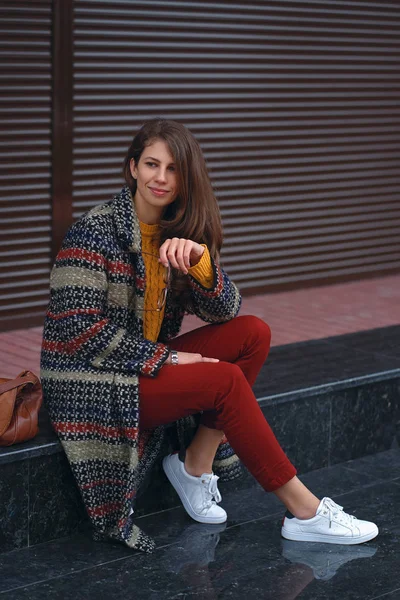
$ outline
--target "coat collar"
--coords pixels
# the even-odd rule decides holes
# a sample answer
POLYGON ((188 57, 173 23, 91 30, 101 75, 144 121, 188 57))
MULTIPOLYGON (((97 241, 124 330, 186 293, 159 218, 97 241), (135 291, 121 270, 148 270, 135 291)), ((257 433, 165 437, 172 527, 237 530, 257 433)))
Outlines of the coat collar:
POLYGON ((132 195, 128 186, 125 186, 120 193, 115 196, 112 205, 112 210, 118 238, 123 249, 126 251, 138 253, 141 251, 141 237, 139 220, 135 210, 132 195))

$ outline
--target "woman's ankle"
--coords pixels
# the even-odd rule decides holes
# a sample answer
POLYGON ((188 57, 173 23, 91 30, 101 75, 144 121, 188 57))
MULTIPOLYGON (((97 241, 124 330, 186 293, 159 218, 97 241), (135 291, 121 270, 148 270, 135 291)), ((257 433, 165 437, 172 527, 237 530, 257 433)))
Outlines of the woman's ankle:
POLYGON ((208 467, 202 468, 195 465, 195 466, 189 465, 185 459, 184 465, 185 469, 185 470, 188 474, 194 477, 202 477, 200 476, 204 474, 202 473, 207 473, 211 474, 213 470, 208 467))
POLYGON ((289 511, 292 514, 297 518, 303 520, 309 519, 315 516, 320 502, 320 500, 295 476, 288 482, 273 492, 276 494, 276 495, 289 511))
POLYGON ((316 514, 316 513, 318 506, 316 508, 312 507, 300 509, 296 509, 295 512, 290 511, 297 519, 301 520, 305 520, 313 518, 316 514))
POLYGON ((197 462, 192 460, 190 453, 187 448, 184 463, 185 471, 190 475, 196 477, 200 477, 204 473, 212 473, 212 466, 204 464, 201 464, 197 462))

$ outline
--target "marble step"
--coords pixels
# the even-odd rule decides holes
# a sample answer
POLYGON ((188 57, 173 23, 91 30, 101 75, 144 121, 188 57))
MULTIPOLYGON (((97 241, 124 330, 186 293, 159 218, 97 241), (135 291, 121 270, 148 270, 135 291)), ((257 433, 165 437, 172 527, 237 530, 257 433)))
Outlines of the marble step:
MULTIPOLYGON (((264 414, 289 457, 301 474, 398 447, 400 438, 400 325, 376 330, 273 348, 254 386, 254 391, 264 414)), ((7 448, 0 448, 0 552, 7 552, 67 536, 87 528, 89 524, 80 496, 61 446, 43 409, 40 418, 40 433, 34 440, 7 448)), ((162 472, 160 456, 150 479, 143 488, 137 502, 137 515, 141 516, 179 506, 179 499, 162 472)), ((250 475, 246 473, 240 481, 231 482, 236 489, 249 485, 250 475)), ((162 453, 167 453, 172 447, 173 440, 168 435, 162 453)))
POLYGON ((398 550, 398 524, 400 516, 400 450, 396 449, 313 471, 299 477, 319 498, 328 495, 349 512, 362 519, 372 519, 379 525, 380 535, 369 543, 353 546, 290 542, 280 537, 280 527, 284 509, 273 494, 267 494, 257 484, 236 492, 226 483, 221 489, 228 519, 226 524, 209 526, 193 522, 181 507, 141 517, 137 523, 156 541, 157 549, 152 555, 133 552, 121 544, 98 543, 82 532, 63 538, 0 555, 0 596, 6 600, 42 600, 46 598, 69 600, 124 600, 128 597, 136 600, 194 598, 205 600, 219 598, 240 599, 256 596, 263 599, 350 600, 397 599, 400 582, 398 550))
POLYGON ((374 520, 380 529, 379 536, 366 544, 351 546, 290 542, 280 537, 280 529, 284 508, 273 494, 267 494, 257 484, 235 491, 228 482, 220 486, 223 498, 222 503, 228 514, 227 523, 209 526, 194 522, 181 507, 141 517, 137 522, 156 542, 156 551, 151 554, 137 553, 123 545, 95 542, 84 532, 0 555, 0 596, 6 600, 41 600, 48 598, 67 600, 124 600, 131 597, 135 600, 220 599, 240 600, 244 598, 322 600, 394 600, 399 598, 400 578, 398 547, 400 508, 400 449, 394 449, 303 474, 299 477, 319 497, 328 496, 360 519, 374 520))

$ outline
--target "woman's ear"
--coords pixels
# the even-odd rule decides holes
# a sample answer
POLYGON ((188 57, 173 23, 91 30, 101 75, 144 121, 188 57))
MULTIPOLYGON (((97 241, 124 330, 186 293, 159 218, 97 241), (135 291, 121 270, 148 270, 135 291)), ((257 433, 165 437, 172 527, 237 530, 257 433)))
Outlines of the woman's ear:
POLYGON ((130 161, 130 170, 131 174, 134 179, 137 179, 137 169, 136 164, 134 159, 132 158, 130 161))

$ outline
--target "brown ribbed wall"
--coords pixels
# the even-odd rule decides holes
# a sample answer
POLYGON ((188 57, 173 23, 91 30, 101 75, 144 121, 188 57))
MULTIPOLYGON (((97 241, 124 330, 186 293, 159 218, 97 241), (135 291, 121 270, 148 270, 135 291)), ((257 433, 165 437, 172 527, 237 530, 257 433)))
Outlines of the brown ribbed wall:
POLYGON ((193 130, 204 148, 222 211, 225 234, 223 263, 245 294, 400 271, 400 5, 397 1, 287 0, 261 2, 165 0, 0 0, 0 330, 42 323, 47 302, 51 252, 55 253, 69 223, 89 208, 112 197, 122 185, 121 163, 133 134, 145 119, 160 115, 181 120, 193 130), (72 28, 74 32, 73 57, 71 47, 72 28))
POLYGON ((400 270, 400 4, 396 2, 318 0, 253 2, 223 1, 135 1, 75 0, 73 209, 75 218, 93 205, 111 198, 121 185, 120 167, 131 137, 143 120, 159 115, 183 121, 195 134, 205 151, 221 207, 225 233, 223 263, 244 292, 278 289, 400 270))
POLYGON ((0 330, 15 326, 22 327, 42 319, 48 299, 48 285, 50 265, 51 223, 50 193, 51 175, 51 0, 10 0, 0 2, 0 233, 0 330))

